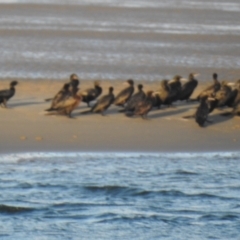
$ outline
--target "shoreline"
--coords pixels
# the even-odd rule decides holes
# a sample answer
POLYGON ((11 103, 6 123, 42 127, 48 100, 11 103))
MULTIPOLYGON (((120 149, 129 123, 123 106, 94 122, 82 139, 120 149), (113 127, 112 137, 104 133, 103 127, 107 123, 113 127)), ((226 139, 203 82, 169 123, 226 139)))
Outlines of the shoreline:
MULTIPOLYGON (((192 114, 197 104, 179 102, 172 108, 153 109, 149 114, 149 120, 144 120, 140 118, 128 118, 123 113, 119 113, 117 106, 111 106, 104 116, 93 114, 81 115, 80 113, 88 108, 84 102, 73 112, 74 119, 70 119, 64 116, 50 115, 52 116, 45 116, 44 110, 51 104, 43 99, 54 96, 65 81, 53 82, 48 80, 39 82, 29 81, 21 81, 16 88, 16 94, 8 103, 9 109, 0 108, 1 137, 0 138, 0 153, 49 152, 147 152, 151 153, 156 152, 160 153, 167 152, 198 152, 239 151, 239 139, 240 125, 238 117, 233 118, 220 116, 221 110, 216 110, 208 117, 214 122, 211 124, 206 124, 205 128, 200 128, 193 119, 183 119, 182 116, 192 114)), ((103 94, 106 93, 110 83, 114 86, 114 93, 117 94, 120 89, 124 87, 123 81, 100 81, 103 88, 103 94)), ((141 82, 144 86, 144 90, 157 90, 160 82, 141 82)), ((81 80, 80 88, 83 90, 93 85, 93 81, 81 80)), ((193 96, 205 85, 201 84, 194 92, 193 96)), ((2 81, 1 88, 8 85, 9 81, 2 81)))

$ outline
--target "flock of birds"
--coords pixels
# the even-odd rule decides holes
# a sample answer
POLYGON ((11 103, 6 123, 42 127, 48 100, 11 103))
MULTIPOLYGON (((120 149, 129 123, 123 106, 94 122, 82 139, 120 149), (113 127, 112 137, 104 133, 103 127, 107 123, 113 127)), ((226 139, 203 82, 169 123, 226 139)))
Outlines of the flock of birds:
MULTIPOLYGON (((215 72, 213 75, 213 83, 205 89, 195 98, 190 98, 198 85, 197 74, 190 73, 188 79, 183 79, 181 76, 177 75, 171 80, 164 79, 160 83, 159 89, 155 91, 151 91, 143 92, 143 84, 138 84, 136 93, 134 93, 134 81, 130 79, 126 81, 127 86, 123 89, 115 96, 113 86, 109 87, 108 94, 101 96, 102 92, 102 88, 97 80, 94 83, 94 87, 80 92, 79 85, 80 82, 76 74, 71 74, 69 82, 65 83, 59 91, 53 98, 45 99, 47 101, 51 101, 51 106, 44 111, 48 112, 52 112, 70 117, 73 110, 77 108, 81 102, 85 102, 90 109, 86 111, 82 112, 82 114, 93 113, 100 113, 103 115, 112 104, 121 107, 120 112, 124 112, 126 116, 140 116, 144 119, 147 118, 147 114, 154 108, 159 108, 163 105, 170 107, 177 101, 185 101, 187 102, 198 101, 199 105, 193 115, 183 117, 186 118, 194 118, 200 127, 204 126, 205 122, 210 122, 208 119, 208 115, 216 108, 230 107, 233 110, 227 114, 240 115, 240 80, 233 82, 222 81, 221 84, 218 80, 218 76, 215 72), (94 104, 89 104, 94 101, 94 104)), ((19 83, 13 80, 10 84, 10 88, 5 90, 0 90, 0 103, 2 107, 7 107, 7 102, 15 93, 15 86, 19 83)))

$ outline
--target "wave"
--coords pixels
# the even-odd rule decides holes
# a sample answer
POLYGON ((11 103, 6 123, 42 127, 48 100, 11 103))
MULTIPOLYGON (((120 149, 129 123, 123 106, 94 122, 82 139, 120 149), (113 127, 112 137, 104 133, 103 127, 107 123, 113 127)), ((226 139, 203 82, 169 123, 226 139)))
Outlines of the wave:
POLYGON ((0 205, 0 213, 15 214, 29 212, 31 212, 35 210, 34 208, 23 207, 15 206, 4 205, 0 205))
POLYGON ((90 160, 113 159, 121 160, 128 159, 144 159, 149 158, 154 159, 154 158, 158 159, 162 158, 172 160, 179 160, 204 159, 209 160, 213 159, 224 160, 240 160, 240 152, 236 151, 234 152, 204 152, 206 153, 192 152, 189 153, 185 152, 176 153, 162 152, 129 152, 125 153, 121 152, 36 152, 18 153, 0 154, 0 163, 5 163, 14 162, 18 163, 20 162, 27 161, 44 160, 44 159, 48 160, 52 158, 54 159, 59 158, 76 158, 90 160))

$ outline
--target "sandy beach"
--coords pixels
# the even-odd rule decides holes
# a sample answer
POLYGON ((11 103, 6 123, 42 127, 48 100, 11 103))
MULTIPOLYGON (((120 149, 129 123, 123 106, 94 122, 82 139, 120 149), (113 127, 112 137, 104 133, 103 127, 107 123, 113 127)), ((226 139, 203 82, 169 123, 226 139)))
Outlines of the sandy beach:
MULTIPOLYGON (((240 125, 238 117, 226 117, 219 115, 223 112, 228 110, 215 110, 209 117, 214 123, 208 124, 203 128, 200 128, 193 119, 182 119, 182 116, 188 115, 194 112, 197 104, 180 102, 176 103, 174 108, 169 108, 155 109, 149 113, 149 120, 144 120, 140 118, 128 118, 123 113, 119 113, 117 107, 111 106, 105 117, 97 114, 79 114, 87 109, 87 105, 83 102, 73 113, 73 120, 64 116, 50 115, 45 115, 44 110, 51 104, 43 99, 53 96, 63 84, 64 80, 58 82, 49 80, 34 81, 28 80, 20 80, 16 90, 16 94, 8 103, 8 109, 0 108, 1 120, 1 128, 0 149, 1 153, 48 151, 79 151, 83 152, 87 151, 96 152, 108 151, 119 152, 174 152, 239 151, 239 137, 240 125)), ((115 95, 123 86, 123 81, 117 81, 113 82, 105 81, 101 81, 104 95, 111 84, 115 90, 115 95)), ((159 87, 159 82, 152 82, 150 83, 142 82, 145 90, 155 90, 159 87)), ((93 82, 81 80, 81 89, 89 88, 93 82)), ((1 88, 8 86, 9 80, 3 80, 1 83, 1 88)), ((200 85, 195 91, 193 96, 199 92, 203 85, 200 85)))

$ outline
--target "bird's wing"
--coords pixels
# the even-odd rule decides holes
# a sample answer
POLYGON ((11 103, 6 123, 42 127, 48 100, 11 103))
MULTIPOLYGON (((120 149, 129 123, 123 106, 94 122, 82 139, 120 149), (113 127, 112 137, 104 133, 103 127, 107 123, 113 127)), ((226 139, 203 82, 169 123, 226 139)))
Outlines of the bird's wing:
POLYGON ((88 95, 95 97, 96 96, 96 92, 95 89, 87 89, 81 92, 82 97, 83 96, 90 96, 88 95))
POLYGON ((124 89, 117 95, 115 99, 115 103, 120 104, 121 104, 125 103, 126 99, 129 98, 130 94, 131 95, 130 89, 129 88, 125 88, 127 89, 124 89))
POLYGON ((6 90, 1 90, 0 93, 0 97, 9 97, 9 96, 11 93, 12 92, 8 89, 6 90))

